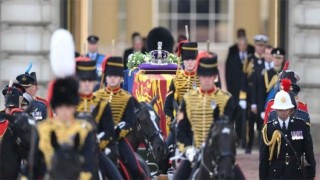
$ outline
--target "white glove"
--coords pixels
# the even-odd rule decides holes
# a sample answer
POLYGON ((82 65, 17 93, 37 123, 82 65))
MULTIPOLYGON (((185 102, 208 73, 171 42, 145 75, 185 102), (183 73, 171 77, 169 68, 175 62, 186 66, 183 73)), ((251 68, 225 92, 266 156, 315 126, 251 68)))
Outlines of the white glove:
POLYGON ((247 104, 246 100, 240 100, 239 103, 239 107, 240 105, 241 109, 244 109, 242 110, 246 109, 247 105, 247 104))
POLYGON ((260 115, 262 120, 264 120, 265 116, 265 112, 261 112, 261 114, 260 115))
POLYGON ((118 125, 117 125, 119 129, 123 129, 123 126, 124 128, 126 124, 123 120, 122 122, 118 123, 118 125))

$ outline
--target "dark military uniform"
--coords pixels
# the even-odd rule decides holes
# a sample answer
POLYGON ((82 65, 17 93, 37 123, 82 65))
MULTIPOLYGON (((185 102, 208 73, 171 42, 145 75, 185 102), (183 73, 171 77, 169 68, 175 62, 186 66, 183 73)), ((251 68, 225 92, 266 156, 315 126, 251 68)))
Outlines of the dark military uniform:
POLYGON ((314 178, 315 174, 315 169, 316 165, 314 157, 313 148, 313 144, 310 132, 305 121, 298 119, 294 118, 290 118, 287 129, 283 130, 281 126, 280 121, 276 119, 267 123, 262 131, 263 135, 264 143, 262 143, 261 149, 259 171, 259 175, 260 179, 303 179, 303 175, 301 169, 298 164, 298 161, 300 164, 300 158, 304 153, 307 162, 311 165, 311 170, 309 176, 314 178), (282 131, 284 135, 290 142, 297 153, 298 159, 295 156, 295 155, 286 141, 281 137, 277 131, 282 131))
MULTIPOLYGON (((134 124, 135 117, 134 110, 135 106, 133 97, 130 93, 122 89, 118 86, 113 88, 109 87, 104 88, 97 91, 93 94, 97 97, 103 99, 109 103, 112 111, 112 116, 114 123, 116 127, 115 134, 116 137, 119 141, 118 148, 119 146, 120 159, 126 166, 130 172, 134 179, 140 179, 146 177, 143 171, 135 157, 134 152, 131 147, 129 143, 125 138, 132 129, 134 124)), ((121 57, 109 57, 106 61, 105 75, 108 76, 108 75, 117 76, 123 77, 123 63, 121 57)))
MULTIPOLYGON (((264 83, 262 78, 262 74, 264 70, 264 58, 256 54, 253 55, 249 55, 247 59, 246 58, 244 64, 243 68, 244 72, 243 74, 241 90, 239 99, 242 100, 246 99, 247 101, 247 111, 249 123, 248 129, 247 130, 249 137, 246 142, 247 142, 246 149, 249 152, 251 152, 252 145, 254 138, 254 127, 255 123, 257 124, 257 128, 260 133, 262 122, 259 121, 258 114, 255 114, 251 112, 251 106, 253 105, 257 105, 257 100, 261 100, 261 96, 265 96, 265 92, 261 90, 261 92, 257 90, 258 86, 264 86, 264 83)), ((246 137, 241 137, 244 138, 246 137)))
MULTIPOLYGON (((29 102, 29 108, 30 106, 29 113, 37 120, 42 120, 47 118, 47 106, 42 102, 35 100, 32 96, 32 101, 29 102)), ((22 74, 16 77, 16 79, 19 83, 21 85, 26 88, 27 88, 33 85, 37 85, 35 84, 37 83, 35 77, 30 75, 26 72, 25 74, 22 74)))
POLYGON ((78 133, 79 133, 80 137, 80 145, 81 153, 84 158, 84 163, 81 174, 80 173, 80 178, 88 179, 94 175, 97 168, 95 158, 96 154, 94 146, 96 145, 94 133, 93 133, 91 124, 85 120, 76 120, 70 125, 64 124, 54 119, 48 119, 39 123, 37 127, 37 140, 35 149, 35 165, 34 169, 36 173, 34 177, 44 177, 46 171, 51 170, 51 163, 54 152, 51 142, 51 133, 53 130, 56 134, 59 143, 72 143, 72 137, 78 133))

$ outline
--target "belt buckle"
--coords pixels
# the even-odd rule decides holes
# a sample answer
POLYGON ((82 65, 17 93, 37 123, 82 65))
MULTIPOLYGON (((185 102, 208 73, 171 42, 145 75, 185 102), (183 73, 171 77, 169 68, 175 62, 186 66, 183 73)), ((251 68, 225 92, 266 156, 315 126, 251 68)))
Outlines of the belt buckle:
POLYGON ((290 156, 286 156, 285 159, 285 164, 288 165, 289 165, 290 160, 290 156))

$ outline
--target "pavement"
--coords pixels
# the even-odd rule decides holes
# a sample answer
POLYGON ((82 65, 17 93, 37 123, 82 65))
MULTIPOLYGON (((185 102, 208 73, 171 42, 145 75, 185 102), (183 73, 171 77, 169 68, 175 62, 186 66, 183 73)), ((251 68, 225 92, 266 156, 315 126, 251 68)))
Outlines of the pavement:
MULTIPOLYGON (((258 180, 259 178, 259 154, 258 150, 253 150, 251 154, 245 154, 244 150, 240 149, 237 149, 237 156, 236 161, 239 165, 245 175, 246 179, 249 180, 258 180)), ((316 161, 318 164, 316 171, 316 177, 320 177, 320 163, 319 165, 320 159, 320 153, 316 153, 318 154, 315 154, 316 161)))

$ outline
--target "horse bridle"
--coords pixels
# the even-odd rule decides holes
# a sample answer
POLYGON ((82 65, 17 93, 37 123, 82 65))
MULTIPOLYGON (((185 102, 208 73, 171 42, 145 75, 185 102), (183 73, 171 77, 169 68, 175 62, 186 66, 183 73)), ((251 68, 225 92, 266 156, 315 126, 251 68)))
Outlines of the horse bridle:
MULTIPOLYGON (((156 158, 156 157, 153 151, 152 142, 155 138, 157 136, 163 135, 162 134, 161 130, 159 130, 153 131, 155 132, 151 135, 152 136, 148 138, 148 135, 143 132, 142 129, 139 118, 137 118, 137 127, 138 131, 142 136, 143 140, 146 145, 146 150, 148 151, 148 155, 152 155, 155 160, 156 158)), ((142 108, 138 108, 135 112, 136 113, 140 111, 141 109, 142 108)), ((147 105, 149 104, 144 105, 147 106, 149 108, 151 107, 147 105)))

